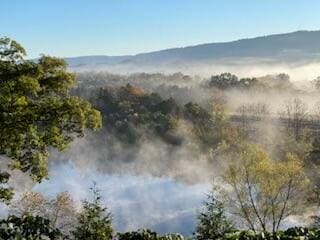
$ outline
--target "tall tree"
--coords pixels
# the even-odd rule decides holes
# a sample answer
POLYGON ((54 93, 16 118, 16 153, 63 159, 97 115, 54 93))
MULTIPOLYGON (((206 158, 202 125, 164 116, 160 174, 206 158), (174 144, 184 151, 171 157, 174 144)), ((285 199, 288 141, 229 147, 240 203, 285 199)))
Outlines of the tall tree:
POLYGON ((288 216, 295 213, 300 209, 297 207, 301 205, 308 181, 303 168, 302 162, 293 154, 287 154, 287 159, 275 161, 269 158, 267 154, 259 146, 253 145, 246 145, 241 151, 239 155, 239 161, 235 163, 230 164, 224 176, 224 180, 233 191, 227 191, 227 195, 234 213, 242 219, 251 230, 260 230, 276 232, 281 225, 281 222, 288 216))
MULTIPOLYGON (((63 151, 75 137, 83 137, 85 128, 92 129, 97 129, 101 127, 101 118, 100 113, 91 107, 90 103, 74 96, 71 96, 69 92, 75 83, 75 74, 67 72, 67 66, 64 60, 52 57, 42 56, 38 61, 24 60, 26 53, 23 47, 16 42, 8 38, 0 38, 0 154, 3 163, 5 160, 8 165, 9 169, 17 169, 27 173, 36 181, 40 182, 44 178, 48 176, 47 162, 49 155, 48 149, 52 147, 63 151)), ((7 201, 11 199, 12 195, 12 190, 7 185, 9 177, 8 170, 0 175, 0 184, 2 184, 0 195, 1 201, 7 201)))

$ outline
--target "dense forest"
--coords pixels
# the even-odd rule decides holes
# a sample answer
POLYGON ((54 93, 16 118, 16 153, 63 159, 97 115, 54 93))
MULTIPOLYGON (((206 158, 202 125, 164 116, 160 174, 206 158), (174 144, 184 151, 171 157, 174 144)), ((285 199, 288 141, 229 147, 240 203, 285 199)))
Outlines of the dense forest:
MULTIPOLYGON (((9 207, 9 213, 0 220, 0 239, 90 239, 147 240, 192 239, 203 240, 224 239, 228 240, 261 239, 320 239, 320 217, 319 213, 320 193, 319 176, 320 164, 320 78, 312 79, 302 87, 290 81, 290 76, 284 73, 274 74, 258 77, 240 78, 230 73, 224 73, 206 78, 178 73, 167 75, 159 73, 140 73, 124 75, 101 72, 91 72, 73 73, 69 72, 65 61, 54 57, 44 56, 36 60, 26 60, 24 47, 9 38, 0 38, 0 153, 1 163, 0 184, 0 200, 9 207), (77 207, 70 193, 62 192, 50 199, 38 192, 30 191, 17 194, 14 185, 16 172, 29 176, 35 184, 49 177, 48 164, 67 161, 76 153, 70 145, 81 137, 83 140, 80 147, 95 155, 86 164, 91 165, 95 164, 100 171, 110 173, 150 174, 154 176, 167 176, 188 184, 213 181, 212 189, 198 215, 197 226, 192 236, 177 234, 162 235, 147 229, 117 233, 112 224, 113 214, 103 205, 98 182, 91 187, 92 198, 83 200, 81 208, 77 207), (286 230, 284 221, 292 216, 299 216, 301 225, 286 230), (146 153, 151 147, 153 154, 146 153)), ((77 156, 72 159, 77 163, 77 156)))

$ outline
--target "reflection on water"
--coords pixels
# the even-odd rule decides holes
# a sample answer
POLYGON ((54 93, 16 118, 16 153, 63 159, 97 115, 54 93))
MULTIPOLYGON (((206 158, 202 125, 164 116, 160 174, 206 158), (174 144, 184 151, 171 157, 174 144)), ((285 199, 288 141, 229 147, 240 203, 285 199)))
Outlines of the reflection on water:
POLYGON ((187 185, 168 178, 155 178, 150 176, 108 175, 93 171, 76 169, 71 163, 57 165, 51 168, 50 179, 36 186, 34 190, 42 192, 47 195, 53 195, 62 191, 69 191, 78 203, 85 198, 90 198, 90 194, 89 189, 93 181, 97 182, 98 186, 101 190, 104 201, 113 215, 114 223, 114 227, 119 231, 137 230, 139 228, 150 228, 161 233, 178 232, 189 236, 194 230, 196 222, 196 215, 201 207, 206 195, 210 188, 210 184, 192 185, 187 185))

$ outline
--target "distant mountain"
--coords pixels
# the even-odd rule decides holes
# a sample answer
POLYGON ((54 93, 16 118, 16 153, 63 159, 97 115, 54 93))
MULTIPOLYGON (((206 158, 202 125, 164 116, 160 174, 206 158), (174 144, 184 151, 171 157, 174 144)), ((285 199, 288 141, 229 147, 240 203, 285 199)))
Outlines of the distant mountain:
POLYGON ((96 67, 101 68, 109 66, 116 69, 126 66, 136 67, 151 66, 155 68, 159 66, 183 65, 214 62, 219 63, 236 61, 240 59, 257 59, 274 62, 275 61, 287 62, 308 61, 320 61, 320 31, 299 31, 297 32, 289 33, 265 36, 222 43, 211 43, 181 48, 176 48, 146 53, 128 56, 91 56, 68 58, 66 59, 71 68, 92 68, 96 67))

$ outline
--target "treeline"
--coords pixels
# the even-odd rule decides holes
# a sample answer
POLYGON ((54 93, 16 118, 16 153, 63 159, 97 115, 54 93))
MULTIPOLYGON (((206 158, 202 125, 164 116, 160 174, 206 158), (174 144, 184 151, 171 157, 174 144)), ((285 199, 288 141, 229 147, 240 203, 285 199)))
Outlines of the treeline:
MULTIPOLYGON (((285 92, 300 93, 304 91, 293 84, 290 80, 290 76, 284 73, 248 78, 242 78, 230 73, 223 73, 219 75, 214 75, 209 78, 204 78, 196 76, 185 75, 181 73, 177 73, 169 75, 158 73, 139 73, 128 75, 113 74, 106 72, 83 72, 77 74, 77 91, 85 92, 89 89, 95 88, 99 88, 107 86, 112 87, 120 87, 129 84, 143 89, 148 93, 157 92, 162 98, 174 98, 178 104, 185 104, 191 101, 201 104, 205 104, 218 93, 212 90, 228 91, 226 90, 253 91, 262 93, 267 92, 285 92)), ((317 92, 319 84, 316 83, 320 81, 316 79, 310 81, 311 88, 317 92)))
MULTIPOLYGON (((154 91, 159 86, 167 85, 168 86, 191 87, 198 85, 205 87, 214 87, 222 89, 233 88, 250 88, 265 89, 269 88, 280 89, 287 89, 295 87, 290 80, 290 75, 283 73, 250 78, 242 78, 230 73, 223 73, 219 75, 214 75, 209 78, 202 78, 199 76, 195 76, 185 75, 179 72, 169 75, 158 73, 138 73, 127 75, 114 74, 106 72, 81 72, 77 74, 77 82, 78 87, 84 87, 88 88, 103 87, 106 85, 113 86, 122 86, 127 84, 131 84, 142 87, 147 90, 154 91)), ((318 79, 316 79, 312 81, 316 88, 318 79)))
POLYGON ((134 144, 142 137, 146 137, 148 132, 152 135, 160 136, 165 141, 174 143, 178 143, 179 141, 178 137, 173 135, 172 131, 175 127, 177 119, 180 114, 180 108, 173 99, 164 99, 155 93, 148 94, 141 88, 128 85, 117 88, 107 87, 101 88, 91 92, 90 100, 102 114, 104 126, 107 130, 107 131, 112 133, 123 142, 134 144))
MULTIPOLYGON (((303 99, 307 96, 317 98, 317 80, 314 80, 312 85, 315 91, 309 92, 298 88, 290 81, 290 77, 286 74, 271 75, 255 78, 238 78, 235 74, 225 73, 206 79, 202 79, 198 77, 192 77, 178 73, 171 75, 145 73, 129 75, 121 75, 105 73, 79 73, 77 76, 79 83, 71 92, 75 95, 88 100, 103 114, 104 127, 123 142, 134 144, 140 139, 156 136, 170 144, 177 145, 185 140, 187 136, 176 131, 177 127, 186 122, 192 125, 198 132, 212 127, 213 122, 209 119, 218 103, 225 111, 225 115, 228 115, 233 125, 240 127, 242 132, 254 133, 256 124, 265 121, 268 117, 276 125, 282 124, 284 128, 295 128, 295 135, 299 135, 301 129, 308 128, 316 132, 320 117, 319 102, 313 100, 312 107, 308 98, 308 106, 303 99), (204 129, 197 128, 200 122, 204 129), (265 96, 259 101, 259 95, 265 96), (268 102, 268 95, 272 98, 268 102), (94 80, 99 81, 97 85, 94 80)), ((213 131, 205 131, 209 134, 213 131)))
POLYGON ((198 135, 199 140, 203 143, 208 145, 213 144, 217 144, 218 139, 216 141, 212 138, 219 138, 218 136, 210 136, 199 135, 211 132, 215 129, 219 131, 217 124, 218 118, 214 124, 214 117, 210 111, 215 110, 217 115, 220 110, 222 115, 224 110, 222 105, 218 101, 214 106, 210 106, 210 110, 203 107, 196 103, 190 102, 184 105, 180 105, 173 98, 165 99, 156 93, 147 93, 144 89, 127 84, 126 86, 118 87, 105 87, 91 90, 90 94, 76 91, 76 94, 82 97, 87 96, 87 100, 91 102, 102 114, 103 118, 103 125, 109 134, 113 134, 124 143, 133 144, 137 143, 139 140, 147 138, 151 139, 155 136, 159 137, 166 143, 179 146, 186 136, 177 131, 178 125, 182 122, 186 122, 190 125, 191 131, 194 135, 198 135))
POLYGON ((192 236, 186 237, 178 233, 172 234, 159 234, 149 229, 140 229, 136 231, 124 232, 115 232, 112 226, 112 214, 103 206, 101 196, 98 188, 94 185, 91 189, 92 193, 92 199, 83 201, 81 211, 76 210, 72 197, 67 192, 59 193, 55 199, 47 199, 39 193, 32 192, 26 193, 18 200, 13 203, 9 212, 16 215, 10 215, 8 218, 0 220, 0 239, 13 239, 42 240, 46 239, 55 240, 63 239, 68 240, 82 240, 86 239, 105 240, 209 240, 286 240, 296 240, 300 239, 317 240, 320 236, 320 231, 317 225, 312 226, 309 228, 295 227, 282 231, 277 231, 269 232, 265 230, 238 230, 226 215, 223 203, 216 199, 214 193, 209 194, 203 210, 198 216, 198 223, 195 231, 192 236))
POLYGON ((282 90, 289 91, 295 89, 294 85, 290 82, 290 76, 284 73, 273 75, 267 75, 262 77, 246 78, 238 78, 237 76, 230 73, 224 73, 220 75, 212 76, 209 80, 205 81, 204 86, 213 87, 224 90, 233 88, 238 89, 252 89, 261 91, 272 90, 282 90))
MULTIPOLYGON (((214 75, 209 78, 202 78, 199 76, 195 76, 185 75, 179 72, 170 75, 166 75, 161 73, 138 73, 127 75, 114 74, 106 72, 82 72, 77 74, 77 87, 82 89, 103 87, 107 85, 109 86, 118 87, 129 84, 143 88, 148 92, 157 92, 161 94, 166 94, 166 91, 178 93, 185 93, 188 91, 194 93, 199 87, 202 91, 208 88, 215 88, 225 90, 234 88, 239 90, 244 89, 248 89, 260 91, 273 90, 282 90, 286 91, 295 90, 300 90, 290 80, 290 75, 283 73, 266 75, 259 77, 247 77, 241 78, 231 73, 223 73, 219 75, 214 75)), ((309 81, 316 90, 319 86, 319 78, 309 81)), ((182 96, 178 96, 179 99, 183 99, 182 96)))
POLYGON ((263 240, 261 239, 272 240, 276 239, 285 240, 308 239, 314 240, 319 239, 320 233, 318 225, 314 225, 309 228, 296 227, 288 229, 284 231, 277 230, 272 232, 257 230, 244 231, 236 229, 234 223, 230 221, 226 214, 224 204, 216 198, 214 192, 210 193, 208 196, 203 209, 198 216, 198 223, 193 236, 185 237, 180 234, 169 234, 161 235, 149 229, 142 229, 135 231, 118 233, 113 230, 112 223, 112 214, 103 206, 100 192, 95 183, 91 189, 92 195, 91 199, 83 201, 81 211, 77 208, 70 194, 66 192, 59 193, 54 199, 48 199, 39 193, 33 192, 28 192, 23 195, 10 206, 10 216, 6 219, 1 219, 0 232, 0 239, 60 239, 68 239, 72 240, 85 239, 108 240, 108 239, 127 240, 182 240, 186 239, 203 240, 263 240))
MULTIPOLYGON (((270 126, 271 130, 283 133, 277 144, 282 146, 286 144, 282 140, 292 138, 297 142, 302 143, 306 151, 317 153, 320 121, 319 101, 314 103, 314 108, 310 108, 301 98, 290 98, 278 103, 279 108, 273 111, 266 102, 255 102, 255 98, 249 102, 240 104, 231 113, 226 96, 217 94, 219 97, 213 97, 210 102, 203 104, 192 102, 180 104, 173 98, 165 99, 155 92, 149 93, 142 88, 127 84, 126 86, 116 87, 107 86, 89 89, 73 89, 74 94, 86 99, 94 105, 102 114, 103 127, 108 135, 113 135, 124 144, 134 145, 156 137, 170 145, 179 147, 184 142, 195 140, 201 149, 206 148, 215 148, 222 143, 235 146, 237 142, 252 140, 265 145, 264 133, 261 125, 270 126), (187 126, 188 132, 179 130, 181 126, 187 126), (313 146, 314 150, 310 150, 313 146)), ((281 79, 288 81, 287 77, 281 75, 281 79)), ((299 148, 296 152, 303 150, 299 148)))

